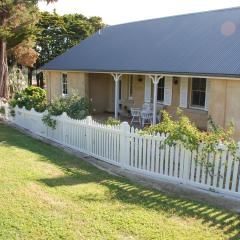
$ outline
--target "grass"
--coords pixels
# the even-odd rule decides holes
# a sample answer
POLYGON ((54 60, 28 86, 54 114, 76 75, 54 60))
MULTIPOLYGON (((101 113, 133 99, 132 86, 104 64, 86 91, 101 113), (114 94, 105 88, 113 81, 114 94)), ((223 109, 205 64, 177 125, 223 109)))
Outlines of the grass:
POLYGON ((16 130, 0 123, 0 239, 127 239, 215 239, 240 239, 240 216, 208 205, 175 197, 171 197, 154 190, 145 188, 121 178, 110 175, 65 152, 24 135, 16 130))

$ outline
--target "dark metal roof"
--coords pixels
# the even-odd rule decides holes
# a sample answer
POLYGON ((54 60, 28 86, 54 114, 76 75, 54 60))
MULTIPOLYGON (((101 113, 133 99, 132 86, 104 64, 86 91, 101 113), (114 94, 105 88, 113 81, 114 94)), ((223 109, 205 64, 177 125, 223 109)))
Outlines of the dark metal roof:
POLYGON ((46 64, 42 69, 47 70, 83 71, 94 72, 123 72, 152 73, 168 73, 223 76, 240 76, 240 8, 233 8, 206 12, 162 18, 117 25, 105 28, 83 41, 78 45, 72 48, 65 53, 46 64))

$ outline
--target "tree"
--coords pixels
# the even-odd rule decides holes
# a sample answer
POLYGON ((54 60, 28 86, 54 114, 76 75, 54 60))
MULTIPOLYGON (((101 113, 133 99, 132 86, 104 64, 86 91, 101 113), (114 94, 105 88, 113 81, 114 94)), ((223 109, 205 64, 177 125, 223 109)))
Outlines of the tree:
MULTIPOLYGON (((38 56, 36 51, 33 49, 34 43, 34 36, 35 26, 37 22, 38 18, 38 11, 37 4, 38 0, 1 0, 0 5, 0 97, 8 98, 8 58, 7 54, 10 53, 14 56, 15 60, 22 65, 31 66, 35 63, 38 56)), ((58 0, 44 0, 48 3, 53 2, 58 0)))
POLYGON ((37 25, 38 28, 38 32, 36 36, 36 48, 35 48, 39 55, 39 57, 36 63, 36 68, 38 68, 64 52, 68 49, 78 44, 83 40, 92 34, 105 26, 100 17, 94 17, 88 18, 81 14, 66 14, 61 16, 56 13, 43 12, 37 25))

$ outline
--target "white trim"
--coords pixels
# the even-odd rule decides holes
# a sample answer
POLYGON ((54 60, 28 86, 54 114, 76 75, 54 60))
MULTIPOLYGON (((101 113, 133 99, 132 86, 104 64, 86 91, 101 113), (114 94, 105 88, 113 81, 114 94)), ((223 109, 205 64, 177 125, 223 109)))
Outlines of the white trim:
POLYGON ((150 80, 149 76, 145 76, 144 92, 144 103, 150 104, 152 100, 152 96, 151 98, 152 92, 152 88, 151 90, 152 86, 151 79, 150 80))
POLYGON ((165 77, 164 86, 164 105, 171 106, 172 102, 172 91, 173 79, 172 75, 171 77, 169 76, 163 76, 165 77))
POLYGON ((68 94, 63 94, 62 92, 62 97, 64 98, 70 95, 68 94))
POLYGON ((211 86, 210 81, 211 80, 207 79, 206 86, 206 90, 205 105, 205 111, 208 111, 208 109, 210 98, 210 94, 209 94, 211 86))
POLYGON ((205 108, 206 107, 199 107, 195 106, 197 107, 190 105, 189 104, 189 109, 198 110, 206 111, 205 108))
POLYGON ((129 101, 133 100, 133 83, 134 79, 133 80, 133 75, 128 75, 128 100, 131 100, 129 101), (132 89, 132 93, 130 95, 130 89, 132 89), (130 86, 131 84, 132 86, 130 86))
POLYGON ((184 108, 188 108, 188 96, 189 92, 188 94, 189 82, 189 78, 182 78, 184 77, 180 78, 180 86, 179 103, 179 107, 184 108))
MULTIPOLYGON (((240 80, 240 76, 238 77, 234 77, 228 76, 224 77, 218 76, 200 75, 194 75, 176 74, 172 73, 172 74, 162 73, 164 76, 180 77, 197 78, 217 79, 228 79, 235 80, 239 81, 240 80)), ((149 75, 157 75, 161 74, 161 73, 157 74, 158 73, 144 72, 139 72, 141 73, 133 72, 118 72, 118 74, 127 75, 127 74, 132 75, 144 75, 142 76, 149 75)), ((103 71, 104 72, 96 71, 90 71, 78 70, 80 71, 74 70, 69 70, 66 72, 78 72, 90 74, 92 73, 107 74, 114 74, 113 72, 103 71)), ((42 71, 51 72, 62 72, 65 70, 44 70, 42 71)))

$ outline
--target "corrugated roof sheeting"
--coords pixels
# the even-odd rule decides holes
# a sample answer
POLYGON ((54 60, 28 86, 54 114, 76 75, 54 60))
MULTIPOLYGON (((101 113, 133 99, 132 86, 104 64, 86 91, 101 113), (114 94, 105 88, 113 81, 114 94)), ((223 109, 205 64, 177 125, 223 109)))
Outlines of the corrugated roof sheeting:
POLYGON ((136 22, 108 27, 96 33, 62 55, 51 61, 42 68, 46 70, 71 70, 103 72, 152 72, 204 74, 225 76, 230 75, 236 76, 240 75, 240 8, 230 9, 178 16, 136 22))

